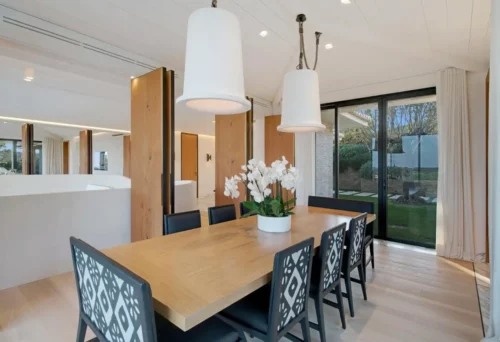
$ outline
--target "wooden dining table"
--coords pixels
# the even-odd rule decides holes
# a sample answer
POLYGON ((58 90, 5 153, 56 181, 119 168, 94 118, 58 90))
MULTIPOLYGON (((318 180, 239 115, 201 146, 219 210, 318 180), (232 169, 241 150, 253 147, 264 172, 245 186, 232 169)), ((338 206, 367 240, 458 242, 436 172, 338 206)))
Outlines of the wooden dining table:
MULTIPOLYGON (((293 217, 291 230, 286 233, 269 233, 258 230, 256 216, 231 221, 178 233, 119 246, 102 251, 108 256, 146 280, 151 286, 155 310, 185 332, 271 281, 275 253, 313 236, 315 247, 319 247, 322 233, 326 230, 348 221, 361 213, 304 206, 297 206, 293 217)), ((367 223, 373 222, 376 218, 374 214, 368 214, 367 223)))

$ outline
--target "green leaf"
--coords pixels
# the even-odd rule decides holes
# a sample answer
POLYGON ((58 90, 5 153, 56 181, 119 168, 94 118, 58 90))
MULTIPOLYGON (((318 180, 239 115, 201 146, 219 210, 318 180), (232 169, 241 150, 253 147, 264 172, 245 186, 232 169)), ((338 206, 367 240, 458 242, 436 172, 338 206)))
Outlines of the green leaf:
POLYGON ((296 198, 293 198, 289 200, 284 203, 285 206, 288 206, 294 204, 296 200, 296 198))
POLYGON ((280 217, 280 213, 283 214, 281 206, 281 203, 275 200, 273 200, 271 206, 272 204, 272 212, 275 217, 280 217))
POLYGON ((259 206, 256 202, 252 201, 244 201, 243 204, 243 206, 250 210, 258 210, 259 206))
POLYGON ((241 216, 242 218, 246 218, 253 215, 258 214, 259 210, 257 208, 256 210, 252 210, 245 214, 241 216))

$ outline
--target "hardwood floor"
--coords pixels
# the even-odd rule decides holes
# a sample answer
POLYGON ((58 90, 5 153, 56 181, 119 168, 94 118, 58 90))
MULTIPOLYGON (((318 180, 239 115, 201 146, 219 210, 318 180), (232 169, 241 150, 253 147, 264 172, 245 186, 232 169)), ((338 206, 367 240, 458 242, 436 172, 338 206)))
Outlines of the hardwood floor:
MULTIPOLYGON (((376 270, 367 270, 368 292, 368 301, 363 301, 360 286, 354 283, 356 317, 350 318, 345 300, 347 330, 342 330, 337 309, 325 306, 325 314, 327 318, 327 341, 437 341, 444 342, 479 341, 483 336, 473 267, 472 263, 439 258, 427 250, 391 243, 379 242, 375 244, 376 260, 376 270)), ((0 291, 0 342, 20 341, 74 341, 77 325, 78 303, 73 273, 66 273, 61 275, 0 291)), ((310 301, 310 320, 316 322, 315 312, 310 301)), ((311 329, 312 341, 319 341, 319 334, 311 329)), ((301 337, 300 328, 293 332, 301 337)), ((91 338, 91 331, 87 332, 87 338, 91 338)))

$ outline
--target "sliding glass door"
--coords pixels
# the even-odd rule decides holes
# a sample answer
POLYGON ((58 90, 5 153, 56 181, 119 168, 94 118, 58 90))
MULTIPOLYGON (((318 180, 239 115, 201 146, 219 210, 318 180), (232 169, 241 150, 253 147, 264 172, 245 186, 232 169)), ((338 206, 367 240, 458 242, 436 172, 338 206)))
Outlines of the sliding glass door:
POLYGON ((437 183, 438 173, 438 140, 436 95, 410 97, 386 101, 386 125, 387 129, 386 150, 387 170, 387 237, 412 243, 428 245, 434 245, 436 233, 437 183))
POLYGON ((370 98, 327 104, 322 107, 322 119, 328 130, 316 134, 316 195, 321 196, 374 202, 377 218, 374 229, 375 235, 380 238, 433 247, 435 242, 437 179, 437 116, 435 88, 380 96, 370 98))

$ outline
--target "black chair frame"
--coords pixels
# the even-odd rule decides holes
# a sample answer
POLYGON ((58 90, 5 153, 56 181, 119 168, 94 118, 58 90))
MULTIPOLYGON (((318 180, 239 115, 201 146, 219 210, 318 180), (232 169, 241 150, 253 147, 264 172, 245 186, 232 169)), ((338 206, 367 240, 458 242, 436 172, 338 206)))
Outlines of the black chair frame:
POLYGON ((314 249, 314 239, 310 238, 279 252, 275 255, 271 287, 271 296, 268 321, 268 331, 266 332, 257 330, 228 318, 220 314, 216 315, 225 322, 231 325, 237 330, 246 332, 266 342, 276 342, 285 337, 295 342, 311 341, 310 335, 308 313, 308 300, 310 288, 310 278, 312 270, 312 264, 314 249), (307 247, 308 245, 311 249, 308 268, 309 278, 306 287, 306 293, 304 306, 304 310, 294 318, 282 329, 278 332, 279 318, 279 295, 281 292, 283 275, 283 267, 281 267, 286 257, 289 257, 293 252, 307 247), (300 322, 304 340, 302 340, 296 336, 291 334, 290 330, 300 322))
MULTIPOLYGON (((345 281, 346 292, 341 294, 348 299, 351 318, 355 316, 351 282, 361 284, 364 300, 367 301, 366 282, 366 278, 364 273, 363 260, 362 256, 359 261, 351 265, 350 262, 351 257, 354 252, 354 244, 356 229, 356 225, 358 221, 362 221, 364 226, 364 231, 361 238, 363 242, 366 229, 366 223, 367 213, 364 213, 354 218, 350 221, 349 230, 348 234, 346 234, 347 246, 344 257, 342 271, 342 276, 345 281), (351 277, 351 272, 357 268, 359 276, 359 279, 351 277), (345 260, 346 256, 348 260, 345 260)), ((363 245, 363 250, 366 250, 363 245)))
POLYGON ((236 215, 235 206, 234 204, 228 204, 230 205, 226 205, 213 207, 208 208, 209 224, 209 225, 216 224, 220 223, 225 222, 236 219, 236 215), (234 212, 234 218, 228 219, 230 220, 220 221, 216 221, 216 217, 215 212, 222 209, 230 209, 231 207, 234 212))
POLYGON ((201 216, 199 210, 176 213, 165 215, 164 216, 163 235, 167 235, 176 233, 193 229, 200 228, 201 226, 201 216), (173 231, 173 229, 169 229, 169 221, 178 219, 179 218, 188 217, 193 216, 195 222, 191 226, 191 223, 188 228, 184 229, 178 229, 177 231, 173 231))
POLYGON ((345 241, 346 223, 343 223, 325 232, 322 235, 320 248, 318 256, 320 261, 320 272, 315 276, 319 276, 317 293, 311 293, 312 298, 314 299, 316 312, 318 323, 309 322, 310 327, 320 332, 321 342, 326 342, 325 322, 323 304, 326 304, 339 310, 343 329, 346 329, 346 325, 341 284, 341 273, 344 243, 345 241), (341 242, 339 254, 339 264, 338 277, 333 283, 326 287, 325 286, 325 270, 327 266, 328 252, 330 242, 330 238, 337 234, 339 231, 341 235, 341 242), (336 297, 337 303, 334 302, 325 298, 329 293, 335 293, 336 297))
POLYGON ((92 256, 95 260, 105 267, 112 268, 116 275, 127 279, 134 287, 140 291, 141 295, 139 301, 139 306, 145 308, 145 313, 141 319, 141 323, 144 331, 144 342, 156 342, 157 340, 154 310, 150 285, 143 279, 114 261, 106 257, 100 252, 91 246, 80 240, 74 237, 70 237, 70 242, 72 250, 72 257, 79 301, 79 321, 76 342, 84 342, 87 326, 91 329, 99 341, 106 341, 107 339, 85 313, 81 305, 82 301, 80 290, 78 286, 79 282, 74 247, 87 254, 92 256))
MULTIPOLYGON (((309 206, 349 211, 364 212, 371 214, 375 214, 375 207, 373 202, 342 199, 325 197, 313 196, 309 196, 308 201, 309 206)), ((371 238, 365 242, 365 249, 363 250, 364 270, 366 276, 366 266, 371 264, 373 270, 375 265, 374 250, 374 235, 373 231, 374 227, 374 222, 367 224, 365 235, 371 238), (370 251, 369 259, 367 259, 366 251, 366 247, 368 247, 370 251)))

